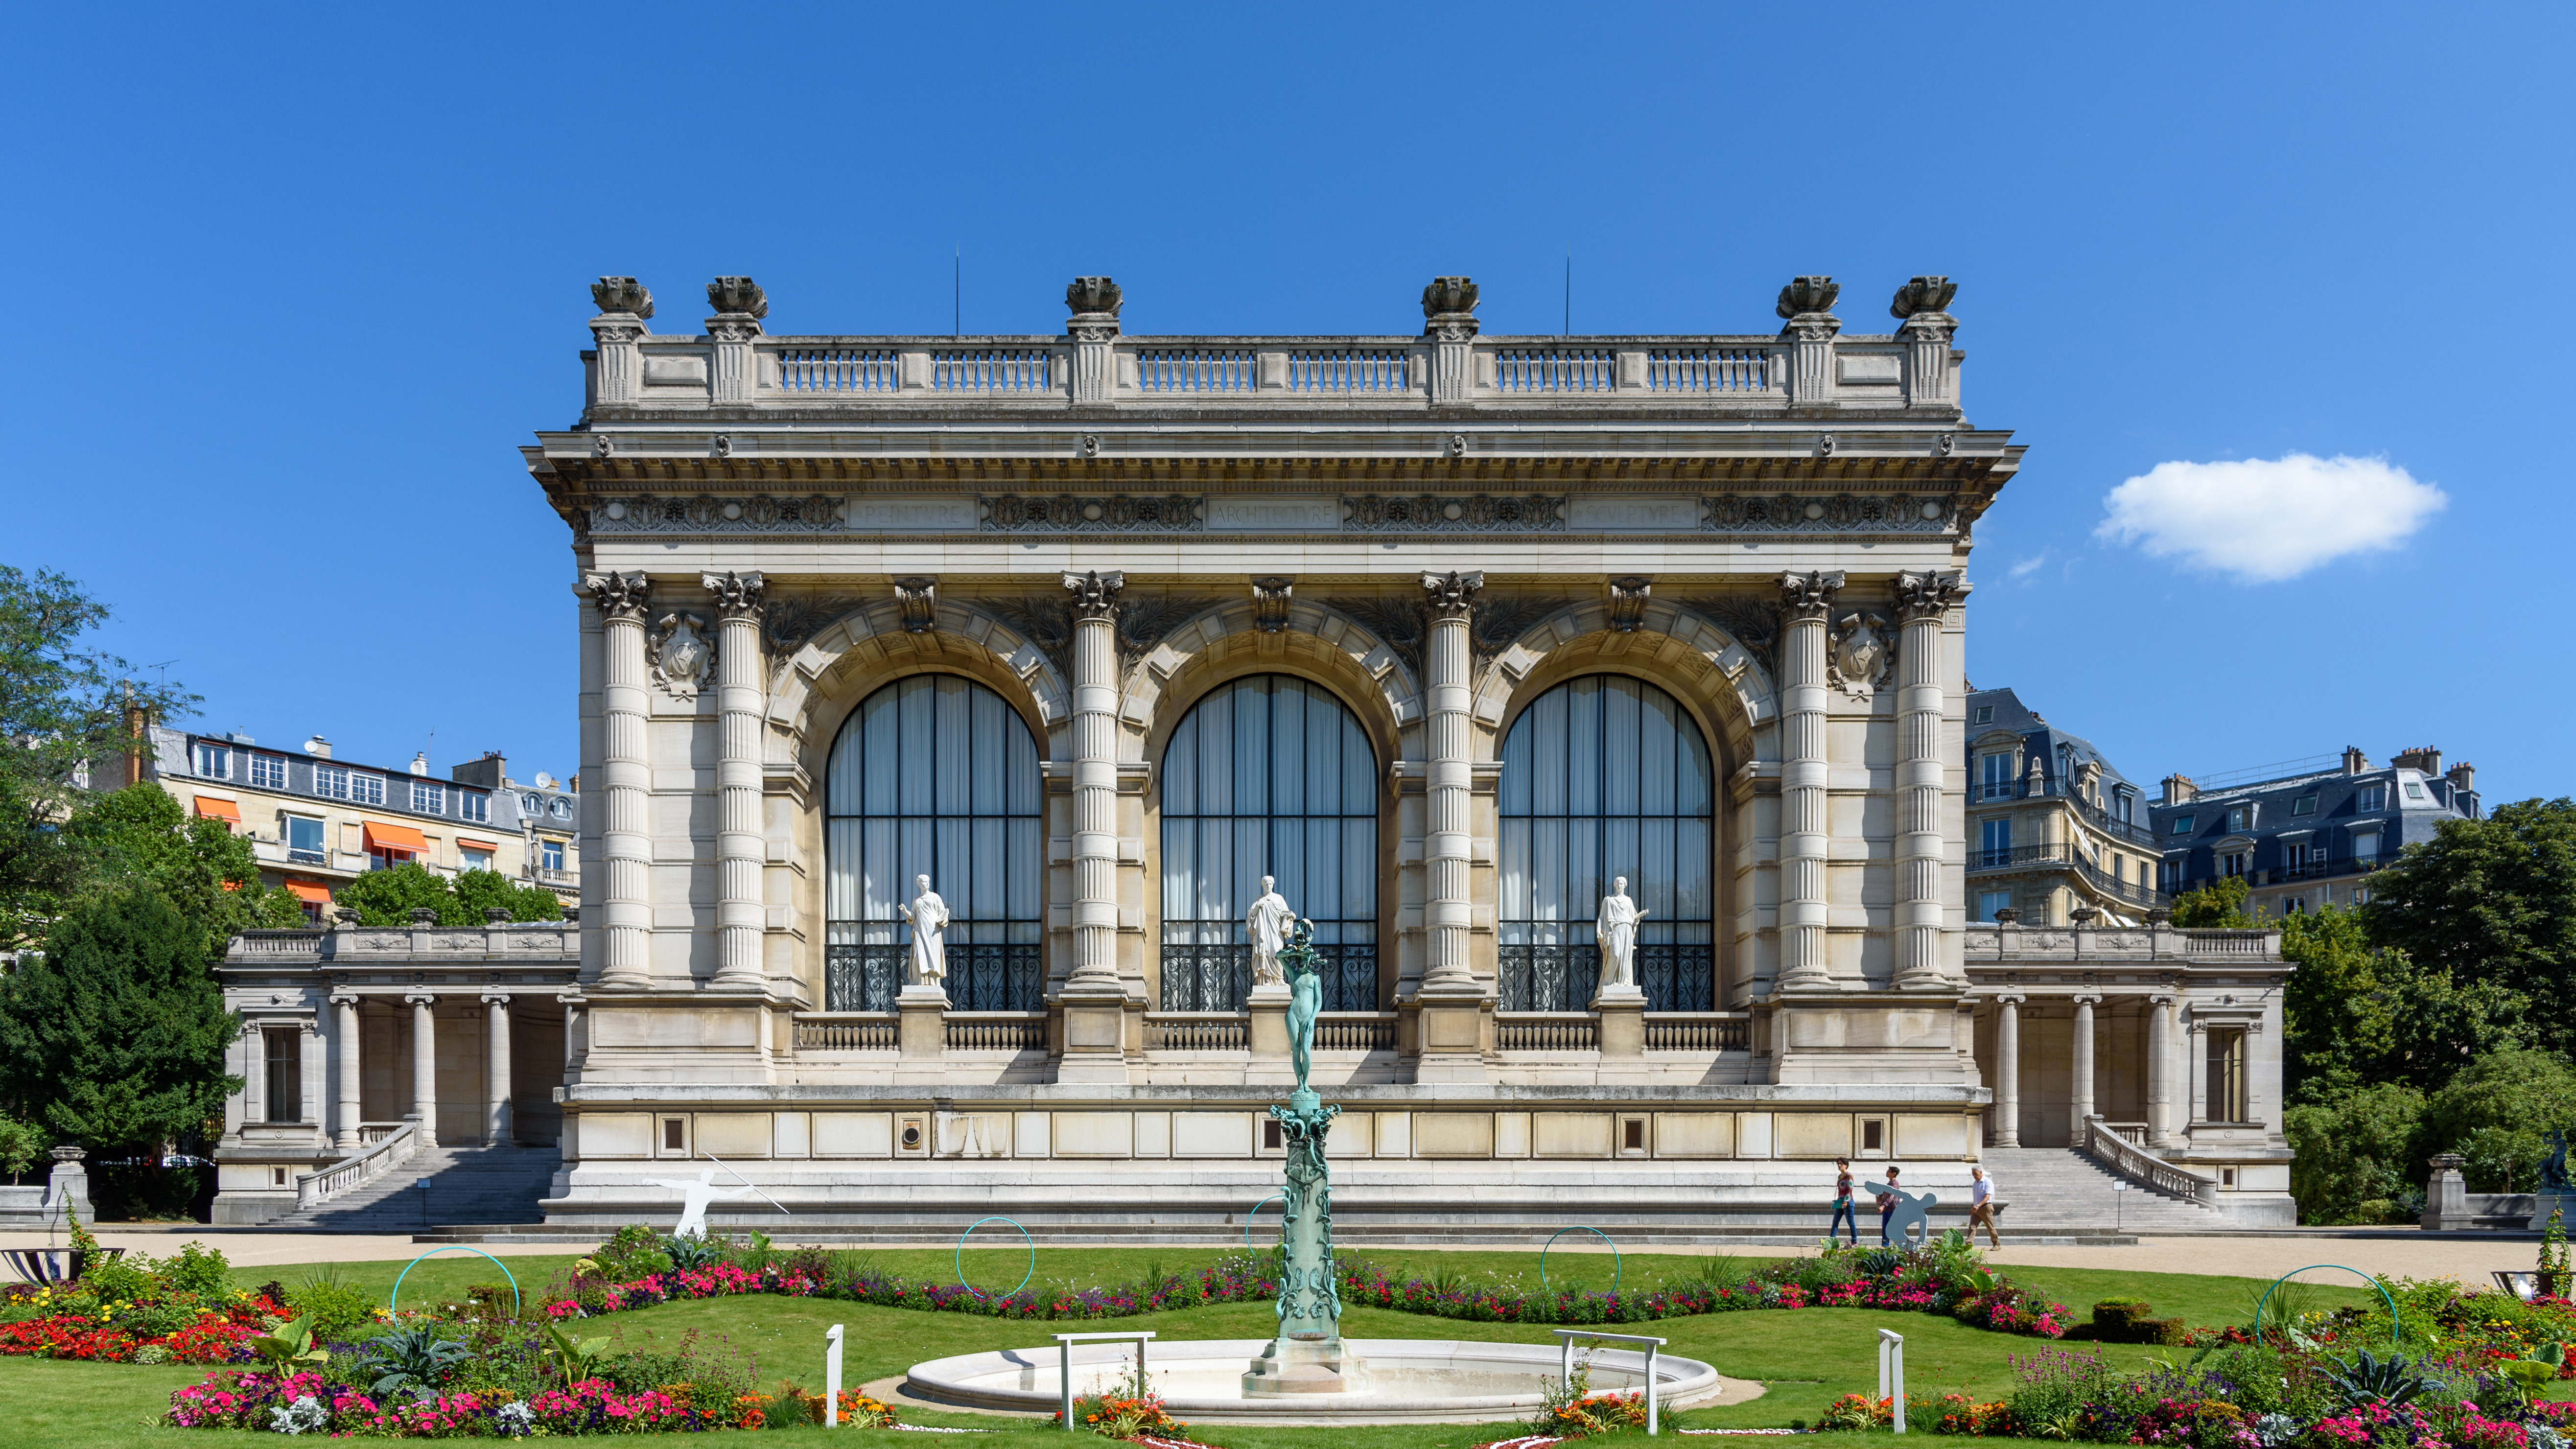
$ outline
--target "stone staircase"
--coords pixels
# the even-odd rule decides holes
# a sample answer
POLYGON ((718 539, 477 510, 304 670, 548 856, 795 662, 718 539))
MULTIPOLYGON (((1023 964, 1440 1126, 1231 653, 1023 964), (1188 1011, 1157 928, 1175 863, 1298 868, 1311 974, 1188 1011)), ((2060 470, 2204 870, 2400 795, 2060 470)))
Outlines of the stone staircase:
POLYGON ((381 1234, 419 1234, 441 1224, 530 1221, 538 1217, 539 1205, 563 1159, 558 1148, 546 1147, 461 1147, 424 1150, 380 1177, 310 1208, 289 1213, 260 1224, 261 1230, 381 1234))
POLYGON ((1985 1148, 1980 1161, 1997 1185, 1998 1196, 2008 1204, 1999 1219, 2006 1237, 2117 1230, 2131 1235, 2221 1230, 2229 1224, 2225 1214, 2133 1183, 2124 1193, 2112 1187, 2121 1178, 2088 1156, 2068 1148, 1985 1148))

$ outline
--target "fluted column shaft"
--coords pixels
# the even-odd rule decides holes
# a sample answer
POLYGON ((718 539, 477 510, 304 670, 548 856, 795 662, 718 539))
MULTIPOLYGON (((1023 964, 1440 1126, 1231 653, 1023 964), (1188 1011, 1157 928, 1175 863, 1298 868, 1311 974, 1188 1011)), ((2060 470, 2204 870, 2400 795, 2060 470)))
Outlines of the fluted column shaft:
POLYGON ((1424 574, 1422 583, 1429 596, 1430 628, 1424 656, 1428 760, 1426 783, 1427 828, 1425 837, 1427 955, 1424 988, 1474 989, 1475 983, 1468 946, 1472 913, 1470 894, 1472 779, 1470 732, 1470 629, 1474 595, 1484 586, 1482 573, 1424 574))
POLYGON ((1898 660, 1895 875, 1896 899, 1893 912, 1895 985, 1906 990, 1947 989, 1959 983, 1944 966, 1942 788, 1949 762, 1941 737, 1947 701, 1941 645, 1948 610, 1967 589, 1956 573, 1906 573, 1896 580, 1896 607, 1900 625, 1898 660))
POLYGON ((1779 930, 1781 963, 1779 982, 1784 989, 1827 989, 1834 985, 1827 949, 1827 697, 1826 662, 1828 615, 1845 576, 1838 572, 1790 573, 1781 577, 1783 626, 1779 661, 1783 696, 1779 930))
POLYGON ((508 993, 491 993, 481 998, 487 1010, 486 1074, 484 1146, 503 1147, 511 1145, 514 1139, 512 1108, 511 1036, 508 993))
POLYGON ((701 582, 716 598, 719 621, 717 668, 720 736, 718 766, 717 988, 755 992, 763 986, 762 946, 765 923, 762 880, 765 851, 761 828, 762 785, 760 751, 763 675, 759 621, 766 583, 761 573, 704 574, 701 582))
POLYGON ((1995 1104, 1997 1146, 2002 1147, 2019 1147, 2020 1081, 2020 1048, 2018 1022, 2018 1007, 2021 997, 2007 995, 1997 999, 1996 1066, 1995 1104))
POLYGON ((599 972, 598 983, 608 989, 643 989, 651 983, 650 940, 647 723, 645 614, 648 598, 647 577, 640 572, 589 575, 584 584, 602 614, 604 638, 602 679, 604 808, 602 838, 606 884, 602 894, 606 959, 599 972))
POLYGON ((2086 1120, 2094 1113, 2095 1037, 2094 1007, 2098 997, 2080 994, 2074 1000, 2074 1016, 2072 1036, 2072 1078, 2070 1086, 2070 1145, 2081 1147, 2084 1138, 2086 1120))
POLYGON ((2147 1115, 2150 1145, 2158 1147, 2169 1145, 2173 1138, 2173 1102, 2175 998, 2169 994, 2152 997, 2149 1022, 2147 1115))
POLYGON ((1117 865, 1115 723, 1117 678, 1116 629, 1117 596, 1124 584, 1121 573, 1064 574, 1065 587, 1074 594, 1073 693, 1074 905, 1075 964, 1068 985, 1097 989, 1117 986, 1117 865))
POLYGON ((435 995, 415 994, 404 998, 412 1008, 413 1112, 418 1120, 416 1140, 422 1148, 437 1147, 436 1056, 435 995))
POLYGON ((352 994, 333 995, 337 1043, 335 1148, 345 1153, 359 1149, 362 1105, 359 998, 352 994))

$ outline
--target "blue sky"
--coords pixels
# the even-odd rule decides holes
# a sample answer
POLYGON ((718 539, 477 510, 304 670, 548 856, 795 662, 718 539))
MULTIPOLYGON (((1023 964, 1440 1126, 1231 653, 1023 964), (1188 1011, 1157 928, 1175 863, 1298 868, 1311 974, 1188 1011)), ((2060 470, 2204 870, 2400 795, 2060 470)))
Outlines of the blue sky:
POLYGON ((1489 331, 1556 331, 1570 249, 1576 331, 1771 331, 1773 294, 1794 273, 1834 274, 1851 331, 1885 331, 1884 297, 1913 272, 1956 277, 1970 419, 2031 445, 2024 471, 1978 528, 1969 671, 2098 743, 2134 779, 2426 743, 2475 762, 2489 800, 2569 793, 2565 424, 2570 8, 2494 7, 1359 6, 574 8, 39 8, 19 11, 0 106, 20 344, 0 353, 9 429, 0 561, 72 573, 118 609, 107 642, 206 695, 203 723, 288 745, 317 730, 371 763, 508 752, 516 775, 576 768, 569 544, 513 449, 576 415, 589 278, 632 272, 657 292, 663 329, 694 330, 706 278, 747 272, 769 290, 772 331, 940 331, 950 326, 952 249, 963 250, 965 330, 1056 331, 1068 276, 1115 274, 1131 332, 1410 331, 1429 275, 1475 275, 1489 331), (2214 474, 2158 467, 2291 458, 2380 460, 2214 474), (2153 475, 2122 533, 2098 534, 2113 489, 2153 475))

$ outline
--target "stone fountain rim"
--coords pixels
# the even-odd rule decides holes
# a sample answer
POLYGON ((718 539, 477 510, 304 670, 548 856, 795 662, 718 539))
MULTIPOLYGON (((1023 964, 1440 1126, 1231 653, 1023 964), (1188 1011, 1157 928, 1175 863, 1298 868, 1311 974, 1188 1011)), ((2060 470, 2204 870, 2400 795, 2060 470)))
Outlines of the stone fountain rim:
MULTIPOLYGON (((1248 1399, 1166 1398, 1167 1409, 1183 1420, 1283 1423, 1320 1422, 1484 1422, 1521 1416, 1542 1402, 1539 1392, 1429 1397, 1377 1394, 1248 1399)), ((994 1389, 959 1382, 967 1376, 1023 1366, 1052 1371, 1059 1357, 1052 1344, 950 1356, 915 1364, 899 1381, 908 1398, 945 1407, 1011 1413, 1053 1414, 1059 1399, 1053 1390, 994 1389)), ((1553 1370, 1560 1361, 1559 1344, 1487 1340, 1346 1338, 1350 1351, 1365 1361, 1450 1357, 1553 1370)), ((1709 1363, 1658 1350, 1658 1400, 1674 1408, 1725 1390, 1726 1382, 1709 1363)), ((1148 1368, 1159 1362, 1233 1360, 1247 1365, 1268 1346, 1270 1339, 1157 1340, 1147 1350, 1148 1368)), ((1116 1364, 1133 1351, 1132 1343, 1075 1344, 1076 1368, 1116 1364)), ((1643 1350, 1605 1347, 1592 1352, 1596 1364, 1633 1373, 1643 1372, 1643 1350)))

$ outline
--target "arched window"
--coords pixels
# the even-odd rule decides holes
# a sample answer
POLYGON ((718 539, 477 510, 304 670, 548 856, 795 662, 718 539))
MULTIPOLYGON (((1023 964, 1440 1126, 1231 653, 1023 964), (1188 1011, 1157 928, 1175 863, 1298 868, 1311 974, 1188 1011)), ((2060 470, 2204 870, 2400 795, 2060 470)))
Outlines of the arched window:
POLYGON ((1250 982, 1251 950, 1242 921, 1267 873, 1296 915, 1314 921, 1326 1011, 1377 1009, 1377 768, 1372 747, 1353 715, 1328 691, 1290 676, 1266 675, 1233 681, 1200 700, 1174 731, 1163 762, 1161 823, 1162 918, 1161 1001, 1164 1011, 1241 1010, 1250 982))
POLYGON ((1505 739, 1500 787, 1500 1007, 1508 1012, 1585 1010, 1596 992, 1600 963, 1594 921, 1613 877, 1626 876, 1630 896, 1648 913, 1636 937, 1635 973, 1653 1011, 1713 1010, 1712 776, 1709 755, 1697 725, 1668 693, 1631 677, 1598 674, 1568 681, 1548 691, 1520 714, 1505 739))
POLYGON ((958 676, 920 674, 873 692, 845 722, 830 751, 826 787, 826 1008, 835 1011, 890 1011, 906 976, 911 934, 899 911, 914 897, 913 877, 927 874, 952 914, 945 947, 948 994, 956 1010, 1042 1010, 1044 833, 1041 815, 1041 780, 1035 742, 1019 715, 991 690, 958 676))

